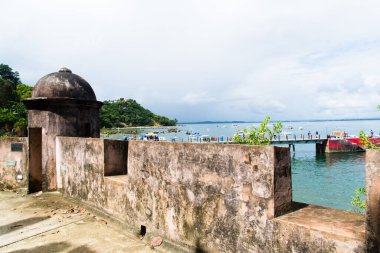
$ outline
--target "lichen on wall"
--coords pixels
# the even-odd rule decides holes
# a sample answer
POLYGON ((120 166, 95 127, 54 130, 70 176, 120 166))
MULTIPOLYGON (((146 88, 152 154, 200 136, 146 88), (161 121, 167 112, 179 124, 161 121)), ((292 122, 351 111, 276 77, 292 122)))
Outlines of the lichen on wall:
MULTIPOLYGON (((162 236, 166 240, 175 242, 208 252, 363 252, 360 236, 349 237, 344 233, 335 233, 335 227, 328 233, 309 226, 307 218, 297 225, 291 219, 300 219, 294 212, 291 197, 291 170, 289 149, 281 147, 214 144, 182 143, 131 141, 123 143, 110 140, 57 137, 56 147, 57 153, 57 174, 60 179, 57 184, 60 191, 73 197, 79 198, 100 208, 119 220, 138 230, 142 226, 146 227, 147 233, 162 236), (106 157, 110 158, 120 156, 125 145, 127 154, 123 154, 111 165, 112 169, 127 157, 127 175, 122 170, 112 176, 105 176, 106 157)), ((325 210, 319 215, 314 215, 316 225, 319 219, 335 224, 334 217, 340 216, 340 226, 347 226, 344 211, 325 210)), ((353 224, 361 224, 361 216, 351 218, 353 224)))
POLYGON ((269 219, 275 217, 277 206, 283 208, 284 199, 291 202, 291 196, 284 196, 291 193, 290 166, 289 154, 287 148, 234 145, 149 142, 130 141, 128 147, 128 175, 104 177, 104 163, 96 157, 104 155, 104 141, 59 137, 59 143, 57 163, 62 180, 62 192, 92 202, 129 224, 139 227, 144 224, 149 232, 159 234, 169 239, 191 245, 198 244, 205 248, 217 248, 221 251, 231 252, 235 249, 244 250, 245 245, 251 243, 253 237, 256 242, 264 243, 267 239, 266 231, 270 228, 269 219), (290 180, 276 180, 280 183, 288 186, 276 186, 274 175, 277 169, 286 171, 282 176, 290 180), (275 187, 286 190, 280 192, 281 196, 276 198, 275 187), (280 163, 276 150, 283 150, 280 163), (276 206, 276 199, 281 203, 276 206), (95 158, 96 162, 90 160, 95 158))
POLYGON ((104 149, 103 140, 99 139, 87 138, 65 137, 57 137, 56 148, 57 146, 56 166, 57 170, 57 174, 60 178, 57 182, 58 190, 73 197, 76 197, 95 204, 102 207, 105 201, 104 180, 104 149))
POLYGON ((0 189, 10 189, 14 190, 21 189, 26 192, 28 183, 28 171, 27 167, 28 163, 28 159, 27 152, 28 154, 27 138, 21 137, 15 138, 0 138, 0 189))

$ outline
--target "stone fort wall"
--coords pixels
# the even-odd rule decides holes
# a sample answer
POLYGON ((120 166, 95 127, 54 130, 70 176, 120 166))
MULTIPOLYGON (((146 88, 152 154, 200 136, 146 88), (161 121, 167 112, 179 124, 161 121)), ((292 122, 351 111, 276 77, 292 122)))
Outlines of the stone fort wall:
MULTIPOLYGON (((369 199, 366 216, 345 211, 291 202, 291 166, 288 148, 269 146, 257 146, 214 144, 182 143, 107 140, 94 138, 57 137, 55 143, 57 188, 62 193, 81 200, 104 211, 136 231, 144 228, 148 235, 161 235, 165 241, 180 244, 191 252, 195 249, 205 252, 377 252, 379 248, 379 221, 378 217, 380 161, 379 151, 372 151, 367 153, 367 199, 369 199)), ((28 147, 26 138, 2 138, 0 142, 0 185, 9 188, 27 188, 31 171, 28 171, 28 147)))
MULTIPOLYGON (((344 230, 337 233, 322 226, 310 226, 310 222, 318 225, 320 217, 313 217, 326 215, 322 219, 332 219, 337 228, 342 224, 359 224, 364 225, 363 216, 337 210, 313 208, 305 209, 301 216, 294 215, 295 207, 291 200, 291 172, 289 152, 288 148, 270 146, 259 146, 133 141, 118 141, 64 137, 57 137, 56 144, 57 157, 56 163, 59 191, 72 197, 78 198, 97 206, 136 230, 143 226, 148 233, 161 236, 167 240, 211 252, 363 252, 364 233, 353 234, 344 230), (311 216, 318 220, 310 221, 311 216)), ((363 226, 356 229, 362 232, 363 226)))

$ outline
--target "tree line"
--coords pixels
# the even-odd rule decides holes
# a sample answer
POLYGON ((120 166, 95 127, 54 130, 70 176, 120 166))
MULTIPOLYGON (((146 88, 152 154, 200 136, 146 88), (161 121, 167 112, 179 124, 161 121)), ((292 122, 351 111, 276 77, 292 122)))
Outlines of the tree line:
POLYGON ((153 113, 149 110, 143 107, 133 99, 127 99, 121 98, 118 100, 112 100, 106 101, 105 100, 100 112, 101 126, 107 128, 112 128, 134 126, 154 126, 158 125, 163 126, 172 126, 176 125, 177 121, 176 119, 172 120, 166 117, 157 115, 153 113))

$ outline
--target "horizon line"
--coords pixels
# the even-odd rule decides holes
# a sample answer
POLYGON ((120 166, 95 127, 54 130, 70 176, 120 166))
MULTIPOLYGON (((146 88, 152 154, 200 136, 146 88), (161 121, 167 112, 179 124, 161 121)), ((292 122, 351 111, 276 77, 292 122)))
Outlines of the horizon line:
MULTIPOLYGON (((371 120, 380 120, 380 117, 376 118, 352 118, 332 119, 314 119, 294 120, 270 120, 270 122, 311 122, 330 121, 352 121, 371 120)), ((203 121, 191 121, 181 122, 177 122, 177 124, 197 124, 216 123, 261 123, 262 121, 252 121, 232 120, 228 120, 222 121, 218 120, 212 121, 214 120, 207 120, 203 121)))

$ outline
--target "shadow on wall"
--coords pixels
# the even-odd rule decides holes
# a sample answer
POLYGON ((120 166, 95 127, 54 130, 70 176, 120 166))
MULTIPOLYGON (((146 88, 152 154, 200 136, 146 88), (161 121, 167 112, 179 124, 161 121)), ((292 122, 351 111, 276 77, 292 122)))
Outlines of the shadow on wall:
POLYGON ((128 175, 128 143, 130 142, 125 141, 115 140, 104 140, 104 176, 128 175))
POLYGON ((194 253, 207 253, 207 252, 201 245, 199 237, 196 242, 196 247, 194 253))

